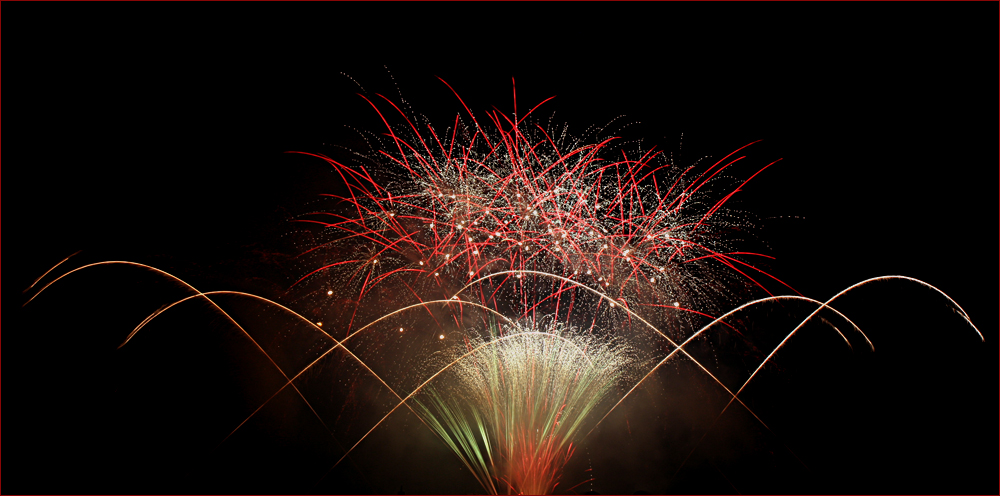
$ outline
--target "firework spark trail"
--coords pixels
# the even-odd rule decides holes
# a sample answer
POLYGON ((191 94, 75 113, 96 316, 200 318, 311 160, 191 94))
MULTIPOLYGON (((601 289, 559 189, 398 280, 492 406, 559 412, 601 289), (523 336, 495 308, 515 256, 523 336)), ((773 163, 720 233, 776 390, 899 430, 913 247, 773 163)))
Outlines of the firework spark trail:
MULTIPOLYGON (((604 416, 601 421, 608 417, 612 412, 616 408, 662 366, 676 356, 678 352, 682 352, 685 346, 717 324, 721 323, 727 325, 725 319, 744 309, 767 302, 785 300, 799 300, 817 304, 819 309, 827 308, 849 323, 857 332, 863 336, 873 352, 874 349, 864 332, 848 317, 826 303, 806 297, 798 296, 775 296, 760 299, 745 303, 716 318, 711 322, 694 333, 669 353, 656 365, 652 368, 624 395, 619 400, 604 416)), ((847 337, 834 326, 831 326, 850 348, 854 349, 847 337)), ((753 411, 747 408, 748 412, 756 418, 765 428, 770 429, 753 411)), ((730 402, 738 401, 737 395, 742 391, 742 388, 732 395, 730 402)), ((817 312, 813 313, 805 319, 800 326, 811 319, 817 312)), ((741 401, 741 405, 746 406, 741 401)), ((686 355, 690 359, 694 359, 686 355)))
MULTIPOLYGON (((687 345, 703 333, 719 323, 727 325, 725 319, 742 310, 749 307, 772 301, 786 300, 802 300, 817 304, 819 309, 828 308, 850 324, 857 332, 863 336, 873 352, 874 350, 871 342, 865 334, 851 319, 827 304, 810 298, 799 296, 774 296, 752 301, 733 309, 704 326, 679 345, 653 367, 622 396, 593 427, 585 437, 590 435, 605 419, 651 376, 662 366, 672 359, 687 345)), ((769 426, 752 410, 736 397, 743 389, 742 387, 734 394, 727 390, 732 396, 727 406, 731 405, 732 401, 738 401, 764 428, 773 433, 769 426)), ((853 347, 846 337, 834 325, 829 326, 842 338, 852 351, 853 347)), ((785 447, 797 460, 801 461, 791 448, 782 442, 785 447)), ((804 320, 800 326, 816 315, 816 311, 804 320)), ((718 420, 718 417, 705 433, 702 438, 709 432, 718 420)), ((687 462, 686 458, 681 467, 687 462)), ((688 456, 692 455, 694 450, 688 456)))
POLYGON ((36 286, 36 285, 50 273, 62 264, 64 263, 74 256, 80 253, 83 250, 79 250, 68 256, 53 266, 40 276, 34 281, 26 288, 21 292, 26 293, 36 286))
MULTIPOLYGON (((865 285, 869 283, 885 281, 896 279, 913 282, 931 289, 943 296, 957 309, 964 320, 968 323, 984 343, 984 339, 978 328, 973 324, 965 311, 954 300, 941 290, 927 283, 911 277, 895 275, 897 276, 882 276, 868 279, 855 284, 841 291, 825 302, 808 316, 789 333, 762 362, 739 389, 736 394, 738 395, 771 358, 798 330, 821 310, 838 298, 844 295, 852 290, 865 285)), ((732 399, 720 413, 720 417, 731 404, 732 399)), ((871 345, 870 340, 867 344, 871 345)))
MULTIPOLYGON (((854 284, 836 294, 825 302, 821 303, 819 307, 811 313, 791 331, 785 337, 759 365, 722 409, 716 418, 689 453, 675 473, 678 473, 718 421, 731 405, 736 396, 740 394, 763 367, 785 344, 796 333, 823 308, 833 308, 828 305, 840 297, 857 288, 870 283, 894 280, 902 280, 916 283, 933 290, 946 298, 981 339, 984 343, 984 338, 979 330, 973 323, 963 308, 949 296, 938 288, 923 281, 907 276, 891 275, 871 278, 854 284)), ((862 333, 873 352, 874 348, 866 335, 862 333)))

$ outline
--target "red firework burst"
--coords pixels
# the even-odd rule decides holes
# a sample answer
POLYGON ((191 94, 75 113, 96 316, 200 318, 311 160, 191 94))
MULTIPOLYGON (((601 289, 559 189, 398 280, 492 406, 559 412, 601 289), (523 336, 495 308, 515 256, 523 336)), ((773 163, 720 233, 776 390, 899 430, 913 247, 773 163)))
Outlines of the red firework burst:
POLYGON ((618 136, 603 136, 603 129, 580 138, 570 136, 565 126, 544 128, 533 116, 550 97, 519 116, 515 96, 512 116, 493 108, 481 123, 455 92, 467 115, 459 115, 443 134, 422 118, 410 115, 385 96, 362 96, 380 116, 386 132, 371 139, 373 152, 353 164, 318 154, 299 152, 326 160, 343 181, 346 193, 325 195, 339 204, 296 220, 321 226, 334 237, 305 251, 324 259, 292 285, 322 281, 318 295, 335 293, 326 287, 352 288, 357 296, 347 329, 352 326, 358 309, 379 285, 393 287, 394 302, 446 298, 474 294, 481 304, 520 315, 530 315, 541 309, 568 317, 575 305, 593 310, 604 302, 705 315, 718 295, 732 292, 734 278, 769 293, 762 283, 768 278, 782 283, 745 259, 767 255, 734 249, 734 242, 748 235, 746 219, 724 207, 742 187, 775 162, 763 166, 739 184, 732 181, 725 172, 743 159, 744 145, 706 168, 675 166, 660 150, 631 148, 618 136), (588 286, 608 298, 585 298, 579 286, 588 286))

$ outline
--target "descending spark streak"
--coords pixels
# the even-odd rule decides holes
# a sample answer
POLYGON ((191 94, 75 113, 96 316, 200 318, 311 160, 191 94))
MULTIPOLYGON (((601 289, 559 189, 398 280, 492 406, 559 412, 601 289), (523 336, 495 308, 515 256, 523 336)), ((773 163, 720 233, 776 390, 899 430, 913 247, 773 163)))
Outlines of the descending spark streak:
MULTIPOLYGON (((832 302, 852 290, 870 283, 896 279, 913 282, 934 290, 943 296, 957 309, 964 320, 970 325, 980 338, 984 341, 982 334, 973 323, 965 311, 949 296, 939 289, 921 280, 906 276, 883 276, 871 278, 852 285, 836 294, 825 302, 821 303, 819 307, 811 313, 790 332, 786 336, 759 365, 722 409, 710 427, 706 431, 682 463, 678 470, 679 471, 718 421, 732 404, 733 400, 737 399, 736 395, 743 391, 756 375, 787 341, 823 308, 833 308, 828 306, 832 302)), ((866 335, 862 333, 869 345, 874 349, 866 335)))
MULTIPOLYGON (((974 324, 963 309, 950 297, 939 289, 927 283, 914 278, 903 276, 880 276, 857 283, 841 291, 822 304, 822 306, 813 311, 810 315, 793 329, 762 362, 739 389, 736 394, 738 395, 779 349, 809 320, 814 316, 823 308, 841 296, 854 289, 872 282, 884 281, 896 279, 911 281, 932 289, 942 295, 961 312, 961 316, 975 331, 982 341, 984 341, 982 334, 974 324)), ((732 402, 731 399, 719 414, 722 415, 732 402)), ((871 345, 870 341, 867 342, 871 345)))
POLYGON ((85 265, 69 271, 60 276, 47 284, 40 289, 23 304, 22 307, 26 306, 30 303, 48 288, 60 280, 71 274, 90 267, 114 264, 121 264, 137 266, 162 274, 182 284, 189 289, 196 293, 200 292, 197 289, 179 278, 157 268, 136 262, 126 261, 103 261, 85 265))
POLYGON ((62 264, 74 256, 80 253, 83 250, 79 250, 68 256, 61 261, 56 264, 40 276, 26 288, 21 293, 26 293, 34 287, 43 279, 50 273, 62 264))

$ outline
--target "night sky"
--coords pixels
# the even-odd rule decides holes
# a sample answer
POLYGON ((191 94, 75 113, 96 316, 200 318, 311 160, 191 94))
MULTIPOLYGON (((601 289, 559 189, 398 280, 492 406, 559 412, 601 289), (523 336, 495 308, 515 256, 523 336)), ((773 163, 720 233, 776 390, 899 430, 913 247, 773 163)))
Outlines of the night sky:
MULTIPOLYGON (((282 394, 236 436, 219 445, 247 405, 276 391, 274 371, 222 321, 195 307, 162 324, 160 337, 115 350, 136 324, 179 293, 157 277, 124 268, 94 268, 66 278, 23 309, 31 283, 67 255, 66 269, 101 260, 129 260, 159 267, 204 290, 233 289, 278 299, 303 270, 293 263, 292 217, 307 212, 319 194, 338 190, 338 178, 320 161, 284 151, 335 153, 334 145, 354 145, 355 129, 380 130, 378 117, 357 94, 358 88, 399 98, 444 127, 463 107, 438 77, 447 81, 474 111, 512 111, 511 77, 516 83, 519 110, 555 95, 543 108, 577 132, 624 114, 629 137, 641 137, 682 164, 724 155, 754 140, 745 159, 758 168, 781 158, 740 192, 738 205, 752 215, 774 258, 769 271, 805 295, 822 300, 869 276, 906 275, 934 284, 962 306, 985 337, 985 343, 933 292, 900 282, 864 288, 837 307, 869 334, 876 353, 852 352, 824 337, 795 339, 745 396, 771 432, 734 406, 682 465, 723 404, 717 389, 688 367, 667 369, 631 398, 579 447, 559 486, 600 493, 997 494, 997 7, 997 3, 807 4, 9 4, 4 43, 6 109, 3 377, 4 493, 464 493, 482 490, 445 446, 410 414, 395 415, 332 472, 346 441, 334 441, 296 396, 282 394)), ((782 316, 761 316, 762 344, 775 345, 782 316)), ((725 365, 742 359, 721 341, 715 354, 725 365)), ((349 392, 313 384, 312 393, 337 398, 349 392)), ((367 429, 379 416, 359 408, 355 420, 367 429)))

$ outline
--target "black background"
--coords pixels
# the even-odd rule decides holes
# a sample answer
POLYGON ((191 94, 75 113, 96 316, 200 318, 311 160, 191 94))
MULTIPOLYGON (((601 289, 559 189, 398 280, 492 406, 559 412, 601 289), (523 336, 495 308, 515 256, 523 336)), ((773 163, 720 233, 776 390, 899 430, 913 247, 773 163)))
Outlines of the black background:
MULTIPOLYGON (((201 436, 190 410, 211 409, 227 392, 186 399, 186 411, 155 406, 154 392, 130 404, 116 396, 128 362, 115 356, 114 347, 145 312, 95 313, 90 299, 112 291, 119 309, 146 290, 143 281, 101 276, 21 308, 28 285, 57 262, 80 249, 70 264, 115 259, 149 263, 179 275, 199 288, 278 294, 291 278, 267 262, 280 248, 288 217, 337 182, 319 163, 284 151, 322 152, 354 138, 345 125, 374 131, 381 124, 346 73, 371 92, 405 97, 417 111, 448 122, 462 107, 435 75, 452 85, 475 112, 495 107, 511 112, 511 77, 516 80, 519 110, 556 94, 546 107, 577 131, 624 114, 630 130, 685 163, 726 153, 760 138, 745 154, 759 166, 782 159, 743 189, 742 206, 755 213, 777 259, 771 271, 804 294, 822 300, 865 278, 898 273, 928 281, 963 306, 985 337, 985 345, 935 296, 898 283, 867 291, 842 308, 870 333, 877 351, 818 372, 812 357, 788 358, 771 391, 755 398, 776 433, 745 444, 712 442, 676 477, 657 463, 664 445, 617 436, 614 425, 588 447, 596 482, 576 489, 602 492, 997 493, 996 273, 997 4, 842 4, 31 4, 5 3, 4 50, 6 111, 3 377, 4 493, 301 492, 474 491, 464 476, 444 476, 456 463, 438 450, 410 469, 358 463, 311 486, 330 464, 329 446, 306 448, 316 467, 269 459, 256 482, 205 475, 203 445, 171 443, 171 431, 201 436), (794 449, 811 472, 781 460, 782 443, 794 449), (804 392, 809 381, 830 388, 828 395, 804 392)), ((147 380, 168 388, 173 372, 161 371, 147 380)), ((423 438, 411 443, 435 443, 429 433, 409 428, 423 438)), ((241 474, 225 461, 220 474, 241 474)), ((649 413, 635 404, 636 419, 649 413)))

